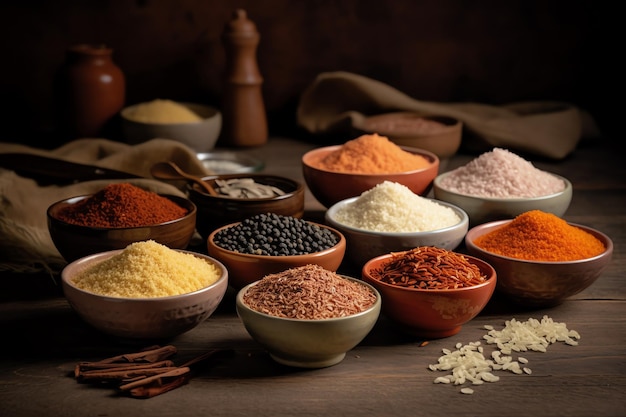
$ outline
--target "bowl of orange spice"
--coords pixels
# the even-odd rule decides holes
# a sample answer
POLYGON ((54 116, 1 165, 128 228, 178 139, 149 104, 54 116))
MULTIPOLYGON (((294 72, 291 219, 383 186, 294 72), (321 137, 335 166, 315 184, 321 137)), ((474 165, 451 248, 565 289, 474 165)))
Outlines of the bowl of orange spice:
POLYGON ((77 196, 58 201, 50 205, 47 210, 48 231, 56 248, 66 261, 70 262, 91 254, 124 248, 133 242, 152 240, 173 249, 185 249, 190 242, 196 227, 197 207, 189 200, 180 196, 157 193, 129 183, 111 183, 93 194, 77 196))
POLYGON ((362 268, 362 279, 378 290, 382 297, 382 313, 394 323, 401 332, 422 338, 441 338, 453 336, 459 332, 464 324, 468 323, 485 308, 494 292, 498 277, 493 267, 481 259, 433 246, 420 246, 410 250, 382 255, 369 260, 362 268))
POLYGON ((586 226, 570 223, 556 215, 538 210, 532 210, 521 214, 512 219, 489 222, 474 227, 466 234, 465 243, 469 253, 491 264, 498 273, 497 291, 516 303, 533 308, 540 308, 558 305, 592 285, 601 275, 610 262, 613 250, 612 240, 602 232, 586 226))
POLYGON ((437 155, 429 151, 422 149, 396 145, 386 137, 375 134, 367 134, 348 141, 341 145, 334 145, 314 149, 304 154, 302 158, 303 177, 313 196, 325 207, 329 207, 338 202, 358 195, 385 181, 402 184, 418 195, 426 195, 432 187, 433 181, 438 172, 440 160, 437 155))

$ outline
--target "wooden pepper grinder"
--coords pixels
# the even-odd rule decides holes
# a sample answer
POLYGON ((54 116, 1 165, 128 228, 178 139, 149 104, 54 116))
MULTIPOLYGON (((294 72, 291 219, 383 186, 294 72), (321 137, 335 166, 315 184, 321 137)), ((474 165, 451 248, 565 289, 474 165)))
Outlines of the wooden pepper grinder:
POLYGON ((268 139, 268 130, 265 107, 261 89, 263 79, 259 70, 256 58, 256 51, 260 38, 259 34, 254 23, 247 18, 246 10, 239 9, 234 12, 231 20, 226 24, 222 37, 226 54, 225 89, 222 100, 223 126, 222 134, 223 144, 227 146, 244 147, 258 146, 266 143, 268 139))

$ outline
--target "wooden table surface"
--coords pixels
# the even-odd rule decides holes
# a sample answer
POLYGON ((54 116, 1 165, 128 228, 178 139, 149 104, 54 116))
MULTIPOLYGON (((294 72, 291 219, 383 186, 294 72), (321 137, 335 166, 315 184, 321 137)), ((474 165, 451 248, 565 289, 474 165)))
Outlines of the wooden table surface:
MULTIPOLYGON (((508 303, 496 294, 484 311, 452 337, 424 342, 401 333, 383 317, 364 341, 351 351, 340 364, 328 368, 311 370, 293 369, 274 363, 265 351, 249 337, 234 311, 234 292, 230 289, 216 313, 193 330, 171 341, 180 350, 174 361, 182 361, 214 348, 233 349, 233 355, 202 371, 182 387, 151 399, 137 399, 117 396, 114 389, 78 384, 71 374, 76 363, 136 351, 140 346, 124 344, 101 335, 83 323, 71 309, 52 277, 10 275, 4 274, 0 308, 0 328, 3 334, 0 361, 0 416, 214 416, 316 416, 320 415, 363 416, 622 416, 626 408, 626 286, 623 281, 626 268, 626 168, 620 153, 611 144, 582 143, 572 156, 563 161, 532 160, 536 166, 570 178, 574 186, 572 204, 564 217, 569 221, 596 228, 612 238, 615 247, 612 263, 591 287, 558 306, 549 309, 529 310, 508 303), (428 364, 436 363, 443 349, 454 349, 456 344, 479 341, 486 332, 484 324, 501 328, 506 320, 540 318, 545 315, 582 334, 579 345, 552 344, 545 353, 525 352, 532 375, 519 375, 500 371, 500 381, 473 387, 474 395, 461 395, 459 386, 434 384, 433 379, 443 373, 429 371, 428 364)), ((302 180, 299 157, 315 144, 273 137, 265 147, 241 151, 262 158, 266 164, 265 171, 302 180)), ((306 192, 306 217, 318 221, 323 215, 323 207, 306 192)), ((442 162, 441 172, 466 163, 474 156, 460 154, 442 162)))

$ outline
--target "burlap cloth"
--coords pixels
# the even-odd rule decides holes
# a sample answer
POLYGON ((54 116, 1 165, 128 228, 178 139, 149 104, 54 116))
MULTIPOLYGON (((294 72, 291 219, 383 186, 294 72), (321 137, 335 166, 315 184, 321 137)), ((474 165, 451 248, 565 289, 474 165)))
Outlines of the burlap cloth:
POLYGON ((570 104, 561 102, 522 102, 499 106, 495 106, 476 103, 440 103, 417 100, 381 82, 349 72, 329 72, 320 74, 301 96, 297 111, 297 124, 314 135, 350 133, 359 130, 366 116, 397 111, 414 111, 429 115, 447 116, 460 120, 464 126, 462 145, 466 150, 486 151, 496 147, 500 147, 553 159, 562 159, 573 151, 582 137, 599 137, 598 129, 590 115, 570 104))
POLYGON ((0 143, 0 153, 21 152, 53 157, 73 162, 98 166, 127 172, 146 178, 123 180, 99 180, 74 183, 70 185, 41 185, 32 179, 19 176, 15 172, 0 168, 0 271, 23 272, 32 273, 45 271, 56 274, 66 263, 56 249, 50 237, 47 227, 46 209, 54 202, 69 197, 94 193, 112 182, 129 182, 151 191, 184 196, 184 192, 177 186, 152 179, 150 168, 154 163, 162 161, 173 161, 192 174, 205 175, 207 171, 197 158, 195 152, 181 143, 167 139, 156 139, 136 145, 130 145, 105 139, 79 139, 53 150, 44 150, 18 144, 0 143))

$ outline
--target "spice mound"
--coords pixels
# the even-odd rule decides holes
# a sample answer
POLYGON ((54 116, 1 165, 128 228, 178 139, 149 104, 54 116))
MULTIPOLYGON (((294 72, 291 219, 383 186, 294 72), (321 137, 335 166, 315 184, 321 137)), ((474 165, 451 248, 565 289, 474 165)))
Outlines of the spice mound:
POLYGON ((319 252, 330 248, 339 243, 339 236, 330 230, 313 223, 293 217, 280 215, 273 213, 267 213, 252 216, 233 226, 217 232, 214 237, 214 243, 224 249, 246 254, 272 256, 288 256, 301 255, 319 252))
POLYGON ((558 262, 579 260, 593 257, 602 254, 606 249, 603 243, 593 235, 577 227, 571 225, 556 215, 538 210, 532 210, 519 215, 509 223, 499 228, 477 238, 472 242, 477 246, 489 252, 513 258, 538 261, 558 262))
POLYGON ((172 296, 188 293, 195 291, 215 283, 221 277, 221 271, 216 265, 188 253, 176 251, 153 241, 146 241, 131 244, 118 254, 93 266, 88 268, 72 279, 75 286, 89 292, 107 296, 127 298, 146 298, 172 296))
POLYGON ((480 284, 486 281, 487 277, 481 272, 478 266, 470 262, 464 255, 441 248, 426 246, 422 246, 403 252, 393 253, 390 259, 371 271, 371 276, 379 281, 396 286, 429 290, 454 289, 468 287, 480 284))
POLYGON ((82 226, 114 228, 135 227, 159 224, 184 217, 188 212, 185 208, 181 207, 172 201, 156 193, 142 189, 129 183, 117 183, 108 185, 98 192, 72 205, 64 207, 58 214, 58 219, 68 223, 82 226))
POLYGON ((420 232, 436 230, 452 226, 459 223, 462 219, 450 208, 442 205, 433 200, 419 196, 403 185, 395 182, 386 181, 361 194, 356 200, 339 208, 335 214, 334 220, 345 225, 365 230, 384 232, 420 232))
POLYGON ((392 142, 386 137, 374 134, 372 135, 363 135, 355 139, 348 141, 336 150, 330 153, 317 162, 316 166, 321 169, 338 172, 347 173, 376 174, 385 173, 395 173, 418 170, 428 167, 432 164, 426 157, 406 151, 392 142))
POLYGON ((134 107, 129 109, 125 114, 128 119, 138 122, 163 124, 170 123, 192 123, 204 120, 200 116, 187 107, 174 101, 159 99, 148 102, 139 104, 134 107))
POLYGON ((255 285, 248 288, 243 296, 244 303, 254 310, 273 316, 298 319, 315 320, 350 316, 366 310, 375 304, 377 296, 369 287, 347 279, 318 265, 306 265, 301 267, 292 268, 279 273, 267 275, 255 285))
POLYGON ((465 165, 449 172, 441 181, 440 185, 443 189, 461 194, 479 197, 498 198, 530 198, 546 196, 560 192, 566 188, 563 180, 547 172, 536 168, 532 163, 505 149, 495 148, 493 150, 482 154, 465 165))

